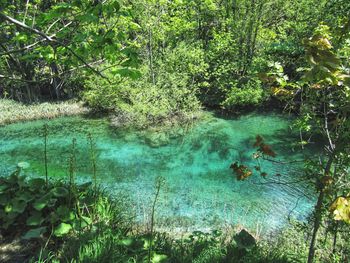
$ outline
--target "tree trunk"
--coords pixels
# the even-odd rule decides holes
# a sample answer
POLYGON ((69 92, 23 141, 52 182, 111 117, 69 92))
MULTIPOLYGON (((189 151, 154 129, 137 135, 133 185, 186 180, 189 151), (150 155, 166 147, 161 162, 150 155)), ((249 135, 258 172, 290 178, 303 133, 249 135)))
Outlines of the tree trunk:
MULTIPOLYGON (((315 254, 315 250, 317 239, 318 232, 321 224, 322 218, 322 213, 323 201, 325 196, 324 189, 325 191, 324 186, 322 186, 317 200, 317 204, 316 204, 314 213, 315 215, 315 219, 314 223, 312 236, 309 249, 308 259, 307 263, 312 263, 314 259, 315 254)), ((330 171, 333 161, 335 155, 335 151, 333 150, 326 165, 324 172, 324 175, 327 176, 329 175, 330 171)))
POLYGON ((337 221, 335 227, 334 231, 333 242, 333 246, 332 253, 335 254, 336 252, 337 235, 338 231, 338 223, 337 221))
POLYGON ((322 189, 319 194, 317 202, 315 209, 315 219, 312 236, 310 245, 309 250, 308 259, 308 263, 312 263, 314 258, 315 253, 315 249, 318 231, 319 230, 322 218, 322 205, 324 197, 324 193, 323 189, 322 189))
MULTIPOLYGON (((155 78, 153 64, 153 51, 152 47, 153 43, 152 38, 153 38, 151 26, 149 24, 147 30, 148 45, 147 45, 149 69, 150 79, 153 85, 155 84, 155 78)), ((151 13, 150 12, 150 6, 146 6, 147 10, 147 14, 148 18, 147 19, 149 23, 151 23, 152 17, 151 13)))

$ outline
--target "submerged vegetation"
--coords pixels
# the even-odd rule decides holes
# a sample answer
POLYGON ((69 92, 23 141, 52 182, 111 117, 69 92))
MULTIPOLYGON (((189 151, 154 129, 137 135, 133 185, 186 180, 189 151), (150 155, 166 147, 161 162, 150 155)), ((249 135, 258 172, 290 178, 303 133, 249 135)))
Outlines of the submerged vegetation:
MULTIPOLYGON (((150 216, 149 224, 142 228, 137 227, 127 209, 127 203, 123 200, 110 196, 92 183, 78 184, 74 182, 75 165, 74 148, 73 144, 70 162, 70 170, 69 181, 47 181, 43 178, 29 178, 24 175, 28 163, 19 163, 16 171, 9 176, 1 177, 0 207, 1 211, 1 235, 3 240, 0 246, 2 262, 123 262, 278 262, 306 262, 308 248, 305 244, 306 235, 308 231, 308 225, 292 222, 289 227, 275 237, 256 240, 253 236, 243 229, 238 232, 222 229, 206 233, 199 231, 176 237, 153 231, 157 221, 155 214, 158 193, 163 190, 163 179, 157 179, 154 189, 155 193, 153 204, 149 210, 150 216)), ((349 245, 349 235, 339 231, 337 245, 325 238, 322 244, 322 248, 316 256, 318 262, 346 262, 350 251, 349 245)), ((92 180, 96 179, 94 174, 92 180)))
MULTIPOLYGON (((277 171, 271 175, 262 169, 262 163, 278 163, 282 170, 290 164, 278 159, 278 154, 268 141, 257 133, 253 158, 258 164, 251 168, 251 151, 239 145, 224 146, 224 138, 210 137, 211 149, 223 160, 233 158, 231 168, 240 183, 249 183, 257 176, 265 183, 297 188, 302 193, 307 188, 316 193, 315 205, 308 218, 268 239, 257 240, 244 229, 237 233, 215 231, 211 233, 196 232, 183 238, 175 238, 155 231, 157 202, 162 188, 162 179, 155 183, 156 193, 150 209, 150 223, 142 232, 137 228, 117 196, 110 197, 98 187, 96 146, 91 134, 88 136, 93 186, 78 184, 76 180, 77 158, 77 141, 73 139, 68 160, 68 179, 61 181, 49 180, 47 148, 49 129, 44 127, 44 155, 42 159, 45 178, 23 177, 27 163, 19 163, 16 171, 10 175, 4 173, 0 180, 0 236, 7 242, 0 250, 1 254, 19 239, 28 240, 25 258, 5 254, 0 260, 26 261, 53 262, 264 262, 349 262, 350 184, 350 2, 343 0, 204 0, 185 1, 141 0, 95 0, 43 1, 0 0, 0 125, 27 120, 42 119, 85 113, 87 109, 112 116, 111 122, 116 130, 127 126, 139 129, 184 126, 201 117, 203 109, 214 110, 228 115, 252 109, 270 108, 293 114, 296 119, 291 129, 300 135, 292 144, 304 151, 313 144, 319 145, 317 154, 313 156, 302 155, 301 160, 291 160, 304 164, 297 169, 303 176, 293 181, 280 181, 281 177, 292 178, 277 171)), ((161 148, 167 144, 168 138, 159 133, 144 140, 152 147, 161 148)), ((12 155, 18 153, 19 144, 9 147, 12 155)), ((160 171, 152 171, 153 178, 160 171)), ((201 147, 199 142, 192 147, 201 147)))
MULTIPOLYGON (((219 228, 210 232, 197 231, 173 235, 157 231, 160 219, 157 212, 159 193, 166 189, 162 178, 156 180, 153 187, 154 195, 148 210, 148 221, 141 226, 130 212, 130 204, 127 198, 121 195, 111 195, 97 185, 99 166, 94 139, 87 133, 87 139, 90 162, 89 170, 91 175, 90 183, 77 183, 79 154, 75 139, 73 139, 67 162, 68 176, 59 180, 55 179, 50 166, 46 167, 41 178, 25 176, 29 164, 24 162, 18 164, 16 171, 9 176, 1 177, 0 207, 1 235, 3 240, 0 246, 3 261, 58 262, 126 262, 130 261, 141 262, 305 262, 308 255, 308 243, 310 239, 310 226, 305 222, 290 221, 284 229, 275 231, 268 236, 260 236, 258 231, 253 235, 237 226, 219 228), (45 175, 49 170, 49 178, 45 175)), ((320 241, 315 258, 316 262, 347 262, 349 251, 349 237, 346 224, 338 221, 336 233, 333 229, 322 229, 321 233, 324 237, 320 241), (337 241, 333 242, 335 233, 337 241)), ((255 145, 260 153, 273 158, 276 154, 263 138, 257 136, 255 145)), ((47 141, 50 141, 50 128, 45 125, 43 129, 43 159, 47 161, 47 141)))
MULTIPOLYGON (((1 183, 0 206, 1 212, 1 232, 2 240, 0 244, 1 258, 2 262, 143 262, 267 262, 306 262, 308 249, 305 243, 308 230, 308 225, 293 222, 275 237, 257 239, 243 229, 237 232, 225 229, 215 230, 209 233, 198 231, 181 236, 171 236, 166 233, 153 232, 157 221, 154 216, 157 200, 157 196, 162 189, 162 178, 155 182, 155 194, 153 204, 150 210, 151 219, 148 226, 140 229, 134 222, 127 210, 127 205, 124 200, 109 196, 107 193, 89 183, 77 184, 70 181, 46 181, 42 178, 28 178, 22 174, 26 167, 26 163, 20 163, 16 172, 6 177, 0 177, 1 183)), ((339 231, 337 246, 331 240, 325 238, 319 251, 315 257, 318 262, 347 262, 350 250, 349 243, 349 235, 339 231)))

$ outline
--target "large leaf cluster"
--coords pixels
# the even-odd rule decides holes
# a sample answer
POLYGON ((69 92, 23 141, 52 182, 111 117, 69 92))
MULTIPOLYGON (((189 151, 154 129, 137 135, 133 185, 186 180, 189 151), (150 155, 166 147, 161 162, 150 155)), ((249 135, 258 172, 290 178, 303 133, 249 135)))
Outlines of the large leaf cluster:
POLYGON ((27 178, 21 175, 19 169, 8 177, 0 177, 0 230, 6 237, 6 233, 13 235, 13 233, 26 233, 21 237, 25 239, 37 238, 43 235, 53 235, 57 237, 61 237, 68 234, 71 230, 78 231, 86 227, 92 223, 92 216, 83 209, 83 205, 87 208, 93 205, 93 198, 88 198, 88 184, 83 185, 72 188, 66 184, 58 182, 54 184, 51 183, 47 184, 45 180, 41 178, 27 178))
POLYGON ((6 85, 2 86, 2 95, 20 100, 31 101, 56 94, 56 98, 73 95, 76 86, 81 87, 80 81, 88 74, 96 74, 103 76, 95 67, 105 62, 121 68, 128 68, 137 65, 137 61, 135 53, 136 47, 128 32, 138 30, 138 26, 132 19, 130 12, 121 6, 119 1, 111 0, 102 2, 79 0, 71 0, 66 2, 48 1, 38 1, 26 3, 22 1, 6 1, 0 11, 5 15, 25 24, 30 30, 7 21, 3 21, 4 26, 0 28, 1 43, 0 50, 0 61, 1 77, 6 85), (43 34, 38 34, 32 30, 39 31, 43 34))

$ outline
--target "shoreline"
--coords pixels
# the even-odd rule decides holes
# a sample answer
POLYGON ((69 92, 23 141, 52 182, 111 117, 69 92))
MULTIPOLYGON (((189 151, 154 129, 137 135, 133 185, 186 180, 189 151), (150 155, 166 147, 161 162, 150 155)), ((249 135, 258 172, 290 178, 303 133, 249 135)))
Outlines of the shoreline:
POLYGON ((0 99, 0 127, 6 125, 15 123, 31 121, 43 119, 51 119, 59 117, 67 116, 71 116, 87 114, 91 111, 87 107, 83 106, 83 102, 71 101, 56 102, 52 103, 46 102, 42 103, 27 105, 12 100, 4 99, 0 99))

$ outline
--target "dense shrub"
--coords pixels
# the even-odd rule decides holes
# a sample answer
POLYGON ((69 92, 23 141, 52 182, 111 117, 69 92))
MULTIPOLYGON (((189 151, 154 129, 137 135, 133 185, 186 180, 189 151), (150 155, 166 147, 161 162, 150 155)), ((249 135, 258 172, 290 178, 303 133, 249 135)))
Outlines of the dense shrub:
POLYGON ((200 103, 196 96, 197 92, 197 87, 195 84, 195 79, 204 72, 205 64, 203 61, 203 55, 199 49, 186 47, 180 44, 178 48, 165 50, 165 59, 157 61, 153 73, 147 66, 140 69, 141 74, 132 78, 124 78, 119 75, 114 74, 113 70, 109 72, 109 78, 113 80, 112 82, 93 76, 86 82, 86 90, 83 94, 83 98, 87 102, 89 106, 96 110, 106 110, 116 114, 118 122, 128 121, 137 126, 145 126, 156 123, 161 123, 167 119, 175 118, 179 121, 192 119, 190 117, 201 109, 200 103))
POLYGON ((222 106, 229 109, 234 107, 238 107, 251 106, 257 105, 263 101, 264 96, 264 92, 262 87, 260 81, 253 79, 252 80, 248 80, 248 82, 238 87, 238 84, 234 83, 236 84, 227 92, 226 99, 223 101, 222 106))

